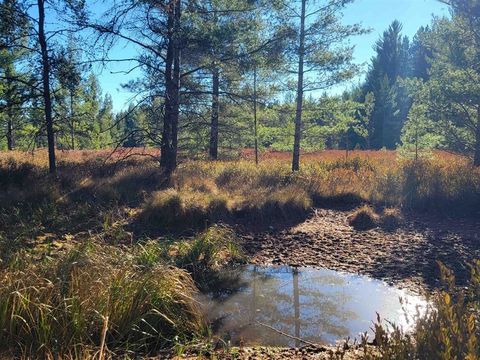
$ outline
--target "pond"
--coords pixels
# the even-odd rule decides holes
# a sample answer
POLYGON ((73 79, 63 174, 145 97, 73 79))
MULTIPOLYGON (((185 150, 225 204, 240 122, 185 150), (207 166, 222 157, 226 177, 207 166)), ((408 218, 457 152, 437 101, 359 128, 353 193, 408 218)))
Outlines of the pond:
POLYGON ((231 270, 222 274, 223 283, 202 302, 214 333, 225 341, 230 341, 232 345, 297 347, 305 344, 294 338, 299 338, 317 344, 328 345, 348 337, 360 339, 360 333, 368 332, 370 341, 373 340, 372 326, 378 312, 382 318, 402 326, 407 332, 413 324, 416 314, 425 311, 427 304, 425 299, 387 285, 386 283, 364 276, 323 269, 281 267, 262 267, 251 265, 231 270))

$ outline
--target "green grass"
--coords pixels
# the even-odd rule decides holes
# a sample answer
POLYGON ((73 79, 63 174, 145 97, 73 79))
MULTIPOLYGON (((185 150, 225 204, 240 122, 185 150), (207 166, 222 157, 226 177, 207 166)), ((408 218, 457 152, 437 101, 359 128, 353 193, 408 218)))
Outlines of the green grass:
POLYGON ((154 353, 160 349, 172 347, 175 339, 187 340, 204 332, 204 325, 198 305, 193 298, 196 288, 191 277, 186 271, 157 262, 148 267, 138 265, 138 260, 132 252, 90 243, 75 248, 56 258, 39 261, 29 258, 24 258, 25 254, 18 254, 18 260, 11 262, 10 268, 3 270, 0 282, 0 347, 14 356, 35 357, 62 356, 100 348, 104 338, 106 347, 110 352, 119 354, 131 352, 142 354, 154 353))

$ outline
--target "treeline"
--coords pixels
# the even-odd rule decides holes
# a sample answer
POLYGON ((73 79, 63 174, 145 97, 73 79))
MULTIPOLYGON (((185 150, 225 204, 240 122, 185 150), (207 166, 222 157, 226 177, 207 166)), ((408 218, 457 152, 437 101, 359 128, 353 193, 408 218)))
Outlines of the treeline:
POLYGON ((346 25, 342 23, 342 9, 354 0, 297 1, 231 0, 163 0, 135 2, 124 0, 109 4, 104 12, 85 1, 2 0, 0 10, 0 97, 1 147, 7 149, 49 147, 50 171, 55 172, 55 149, 155 146, 161 149, 160 165, 169 172, 176 167, 178 153, 194 155, 207 154, 212 160, 244 147, 254 147, 257 160, 259 149, 268 148, 292 151, 292 170, 300 169, 300 149, 313 150, 326 148, 361 149, 401 148, 418 156, 426 149, 446 148, 474 156, 476 165, 480 164, 480 134, 479 43, 480 25, 478 0, 450 0, 450 18, 434 18, 431 25, 420 29, 412 40, 402 36, 400 22, 394 22, 374 46, 375 53, 363 83, 339 96, 331 96, 330 88, 359 76, 362 67, 355 65, 349 38, 368 32, 358 24, 346 25), (102 94, 91 67, 120 64, 132 66, 124 72, 142 69, 142 76, 124 86, 136 95, 128 109, 113 115, 111 96, 102 94), (130 49, 124 57, 113 59, 111 49, 121 47, 130 49))

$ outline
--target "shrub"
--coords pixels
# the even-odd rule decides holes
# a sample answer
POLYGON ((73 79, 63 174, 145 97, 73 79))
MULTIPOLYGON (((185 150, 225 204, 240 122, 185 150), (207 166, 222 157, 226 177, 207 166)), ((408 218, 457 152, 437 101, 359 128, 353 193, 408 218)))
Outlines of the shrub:
POLYGON ((355 210, 355 212, 348 217, 349 224, 357 230, 369 230, 374 228, 378 226, 379 221, 379 217, 371 206, 365 205, 355 210))
POLYGON ((434 296, 432 303, 423 315, 418 314, 413 331, 407 334, 397 325, 385 326, 379 321, 374 325, 375 337, 375 348, 364 347, 363 359, 368 360, 379 359, 394 360, 437 359, 441 360, 460 359, 474 360, 480 358, 480 346, 479 329, 477 320, 480 295, 480 262, 476 261, 472 266, 472 273, 470 285, 467 291, 456 288, 453 273, 442 265, 440 265, 442 281, 445 285, 445 289, 434 296))
POLYGON ((401 212, 398 208, 385 208, 382 213, 380 217, 380 223, 382 227, 383 228, 387 230, 394 230, 401 226, 403 224, 404 220, 403 216, 401 212))

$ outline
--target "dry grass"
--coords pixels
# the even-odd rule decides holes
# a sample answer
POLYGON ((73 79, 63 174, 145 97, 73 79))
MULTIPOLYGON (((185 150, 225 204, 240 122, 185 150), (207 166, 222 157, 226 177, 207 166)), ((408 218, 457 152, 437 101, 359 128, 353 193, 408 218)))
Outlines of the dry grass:
MULTIPOLYGON (((4 183, 0 192, 0 230, 8 228, 15 237, 35 237, 43 232, 70 232, 71 224, 75 224, 75 231, 100 229, 106 217, 121 217, 126 214, 125 223, 135 221, 137 234, 157 232, 180 232, 190 229, 202 229, 211 224, 220 221, 232 223, 269 224, 273 222, 298 221, 305 217, 312 206, 330 206, 332 202, 368 203, 387 208, 410 209, 449 214, 473 214, 480 209, 480 169, 473 167, 465 158, 445 153, 435 153, 431 159, 415 162, 403 159, 394 152, 384 151, 353 152, 349 160, 345 162, 342 152, 330 151, 304 155, 301 172, 291 174, 288 153, 266 153, 258 168, 249 160, 209 162, 205 161, 188 161, 181 164, 168 182, 159 171, 157 162, 150 156, 157 153, 153 150, 136 149, 134 153, 149 152, 147 157, 128 157, 130 154, 119 153, 107 159, 108 151, 80 151, 59 153, 60 164, 58 181, 50 179, 46 173, 46 153, 41 151, 31 154, 13 152, 0 154, 0 172, 4 183), (14 225, 26 223, 21 232, 14 225), (118 163, 124 156, 128 159, 118 163)), ((385 220, 395 222, 401 218, 390 214, 385 220)))
POLYGON ((377 227, 380 221, 380 218, 372 207, 367 205, 364 205, 356 210, 355 212, 348 217, 348 221, 351 226, 357 230, 361 230, 361 231, 373 229, 373 228, 377 227))
POLYGON ((471 282, 467 290, 458 291, 454 284, 455 280, 451 271, 440 264, 442 277, 445 289, 433 297, 431 305, 423 315, 418 314, 413 332, 408 334, 393 324, 386 327, 380 321, 374 326, 375 334, 375 348, 367 347, 364 339, 364 350, 363 359, 368 360, 381 359, 394 360, 434 359, 445 360, 458 359, 475 360, 480 357, 480 344, 478 320, 478 314, 480 294, 480 262, 476 261, 472 266, 471 282))
POLYGON ((189 274, 181 270, 159 263, 147 268, 139 268, 133 252, 89 243, 75 248, 64 255, 40 262, 19 254, 16 261, 12 261, 9 268, 2 271, 0 282, 0 347, 14 356, 34 358, 65 356, 100 350, 103 341, 109 353, 152 353, 162 348, 174 346, 173 338, 187 339, 203 331, 203 324, 199 309, 192 297, 196 288, 189 274))
POLYGON ((302 220, 313 206, 331 206, 333 202, 368 203, 372 206, 357 211, 356 217, 364 216, 373 225, 393 229, 402 223, 401 211, 409 209, 458 215, 467 214, 475 216, 480 208, 480 171, 463 158, 451 154, 435 153, 431 159, 414 162, 400 158, 395 152, 352 152, 350 160, 345 161, 343 152, 328 151, 315 154, 304 154, 301 172, 291 174, 290 155, 283 153, 264 154, 258 168, 248 157, 235 161, 186 161, 181 164, 170 179, 165 179, 152 155, 159 155, 155 150, 147 150, 148 157, 131 157, 126 152, 107 159, 109 151, 59 152, 59 175, 55 180, 47 174, 47 157, 44 151, 29 154, 0 152, 0 347, 15 355, 85 358, 98 355, 104 327, 108 318, 105 342, 108 349, 117 353, 128 351, 153 352, 163 347, 173 346, 175 337, 180 343, 201 330, 203 325, 191 296, 196 289, 190 274, 198 278, 239 254, 231 231, 223 227, 214 227, 191 239, 178 238, 179 233, 191 234, 217 223, 251 225, 302 220), (94 242, 91 249, 66 251, 70 244, 94 242), (164 243, 159 247, 158 233, 176 234, 172 239, 160 238, 164 243), (156 240, 146 241, 145 235, 154 236, 156 240), (378 214, 373 211, 374 207, 384 210, 378 214), (69 255, 58 255, 65 250, 69 255))

